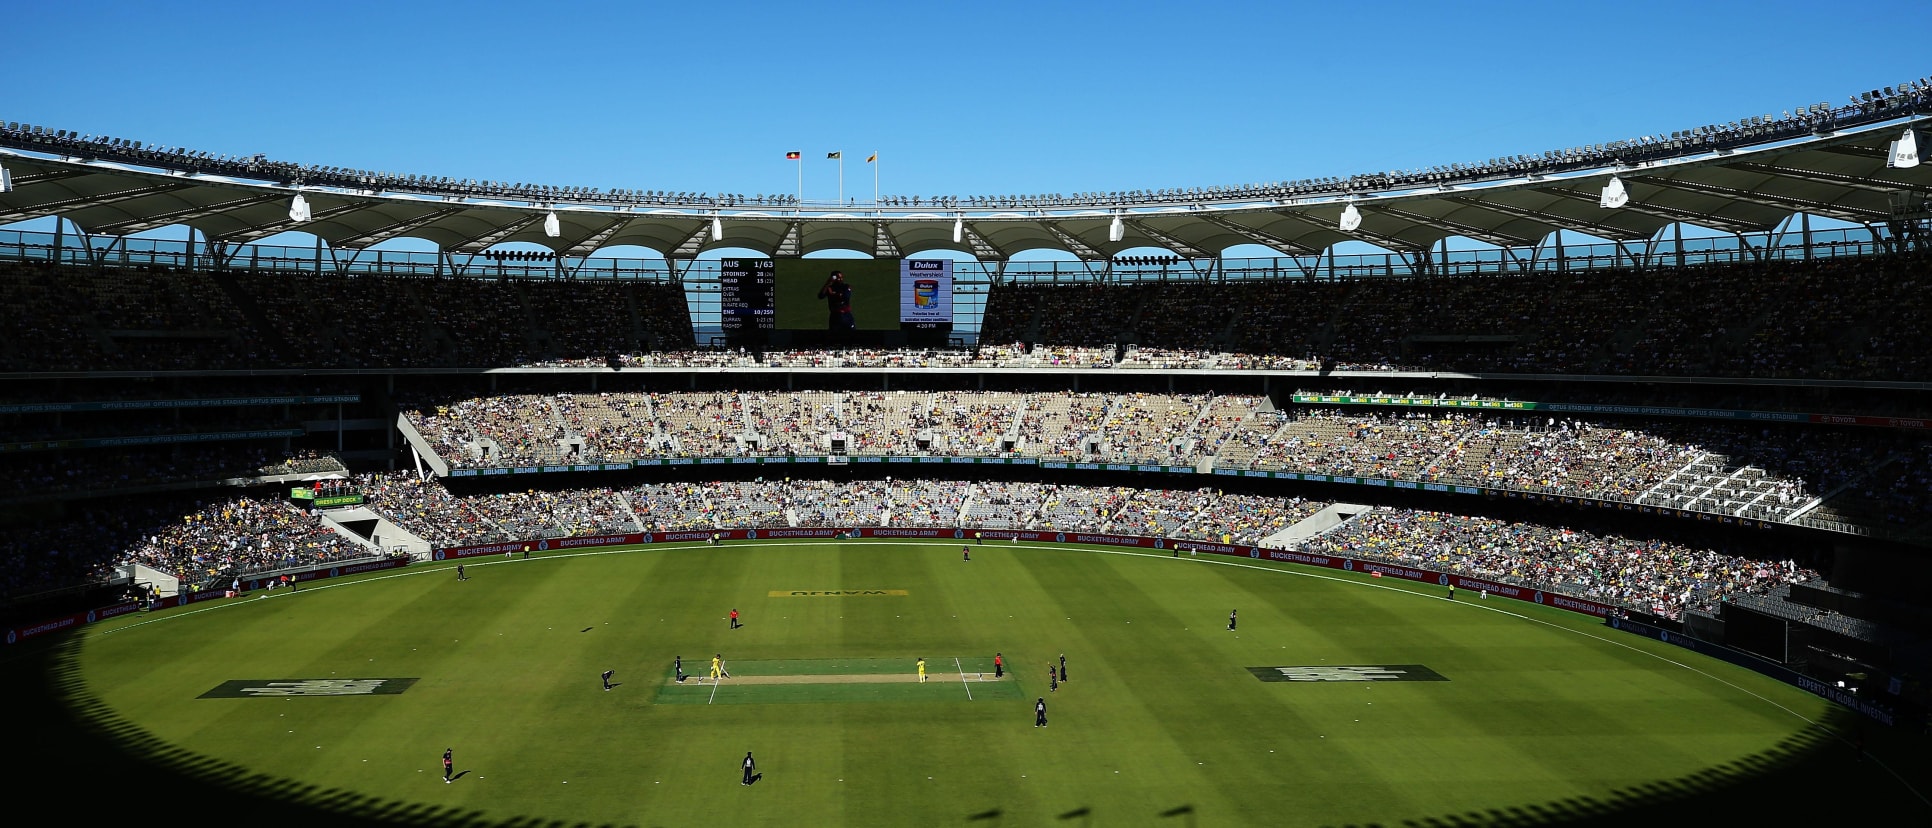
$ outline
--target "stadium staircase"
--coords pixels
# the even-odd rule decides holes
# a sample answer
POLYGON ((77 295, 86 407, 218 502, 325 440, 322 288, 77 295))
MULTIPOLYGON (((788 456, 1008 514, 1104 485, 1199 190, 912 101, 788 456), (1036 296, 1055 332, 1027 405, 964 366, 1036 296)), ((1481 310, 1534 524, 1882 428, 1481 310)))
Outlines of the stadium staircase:
POLYGON ((648 531, 632 506, 629 498, 613 492, 611 496, 619 505, 631 521, 635 531, 640 532, 648 531))
POLYGON ((1332 531, 1358 516, 1372 511, 1372 507, 1356 504, 1334 503, 1308 517, 1262 539, 1258 545, 1263 548, 1292 550, 1299 549, 1310 539, 1332 531))
POLYGON ((422 464, 427 464, 437 477, 447 477, 451 469, 446 459, 439 456, 410 420, 406 414, 398 413, 396 423, 397 428, 417 459, 420 473, 422 464))
POLYGON ((132 576, 135 584, 152 584, 162 597, 173 597, 180 592, 181 580, 176 576, 140 563, 134 563, 132 576))
POLYGON ((431 551, 430 543, 368 508, 358 507, 343 509, 324 510, 321 518, 322 524, 344 538, 377 554, 399 549, 421 560, 427 559, 431 551), (369 529, 365 535, 358 528, 369 529))

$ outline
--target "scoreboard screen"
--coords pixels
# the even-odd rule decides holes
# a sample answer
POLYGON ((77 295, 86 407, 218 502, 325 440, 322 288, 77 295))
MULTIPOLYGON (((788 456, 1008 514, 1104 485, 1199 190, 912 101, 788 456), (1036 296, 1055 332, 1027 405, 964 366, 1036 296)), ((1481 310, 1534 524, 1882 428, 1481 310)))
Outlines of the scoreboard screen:
POLYGON ((919 260, 906 259, 900 262, 900 321, 905 328, 950 332, 952 327, 953 262, 945 259, 919 260))
POLYGON ((727 335, 756 330, 771 330, 776 315, 774 290, 775 280, 774 261, 767 259, 722 259, 720 263, 720 295, 721 325, 727 335))

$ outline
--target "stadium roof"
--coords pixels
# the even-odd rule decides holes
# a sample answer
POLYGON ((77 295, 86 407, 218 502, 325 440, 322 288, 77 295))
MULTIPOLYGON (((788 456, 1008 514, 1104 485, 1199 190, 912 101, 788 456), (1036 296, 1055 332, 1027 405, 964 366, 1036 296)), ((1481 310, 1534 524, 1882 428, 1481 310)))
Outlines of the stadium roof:
POLYGON ((421 238, 451 253, 475 253, 505 242, 532 242, 566 256, 587 256, 607 247, 637 244, 683 260, 713 248, 747 248, 783 258, 825 250, 858 250, 885 257, 949 248, 995 262, 1042 247, 1097 261, 1133 248, 1163 248, 1188 258, 1210 258, 1238 245, 1261 245, 1289 255, 1314 255, 1342 241, 1363 241, 1402 253, 1426 251, 1445 238, 1463 237, 1505 248, 1532 248, 1560 228, 1621 242, 1643 241, 1680 222, 1730 233, 1765 232, 1801 212, 1875 227, 1908 212, 1922 212, 1932 193, 1932 165, 1903 170, 1888 166, 1892 144, 1932 106, 1932 87, 1873 93, 1847 107, 1801 108, 1799 116, 1753 118, 1681 132, 1477 163, 1278 184, 1060 196, 891 197, 865 206, 801 203, 787 196, 680 194, 493 183, 300 165, 255 157, 235 158, 16 124, 0 124, 0 161, 13 187, 0 195, 0 224, 58 215, 91 235, 124 236, 172 225, 190 225, 216 244, 241 244, 291 230, 313 233, 337 249, 360 249, 401 237, 421 238), (1604 190, 1615 176, 1629 196, 1621 207, 1603 207, 1604 190), (1343 231, 1339 221, 1352 204, 1360 225, 1343 231), (298 195, 310 208, 307 221, 291 215, 298 195))

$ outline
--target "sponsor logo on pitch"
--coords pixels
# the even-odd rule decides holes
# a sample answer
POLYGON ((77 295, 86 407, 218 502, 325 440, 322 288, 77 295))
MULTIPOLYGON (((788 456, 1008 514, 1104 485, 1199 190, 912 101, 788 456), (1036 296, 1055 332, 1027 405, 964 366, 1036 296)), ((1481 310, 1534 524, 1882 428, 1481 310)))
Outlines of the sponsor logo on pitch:
POLYGON ((1447 681, 1447 678, 1423 665, 1410 664, 1406 665, 1365 665, 1361 666, 1329 665, 1253 667, 1246 668, 1261 681, 1270 682, 1381 682, 1404 681, 1447 681))
POLYGON ((419 679, 413 678, 317 678, 313 679, 268 679, 227 681, 203 694, 199 698, 264 698, 393 695, 402 694, 419 679))

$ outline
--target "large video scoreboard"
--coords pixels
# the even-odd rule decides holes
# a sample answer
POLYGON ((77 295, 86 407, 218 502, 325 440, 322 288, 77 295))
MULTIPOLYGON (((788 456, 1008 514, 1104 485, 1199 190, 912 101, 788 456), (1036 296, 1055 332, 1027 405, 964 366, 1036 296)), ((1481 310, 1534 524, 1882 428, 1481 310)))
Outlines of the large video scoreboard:
POLYGON ((953 261, 937 259, 787 259, 722 259, 719 266, 721 326, 728 337, 743 342, 777 341, 763 332, 793 332, 782 341, 833 344, 880 344, 888 341, 944 343, 952 328, 953 261), (842 312, 832 313, 827 292, 835 271, 844 284, 842 312), (888 339, 894 332, 905 335, 903 339, 888 339))
POLYGON ((727 335, 740 334, 746 331, 773 329, 776 312, 775 301, 775 262, 768 259, 725 259, 720 261, 720 287, 721 325, 727 335))

